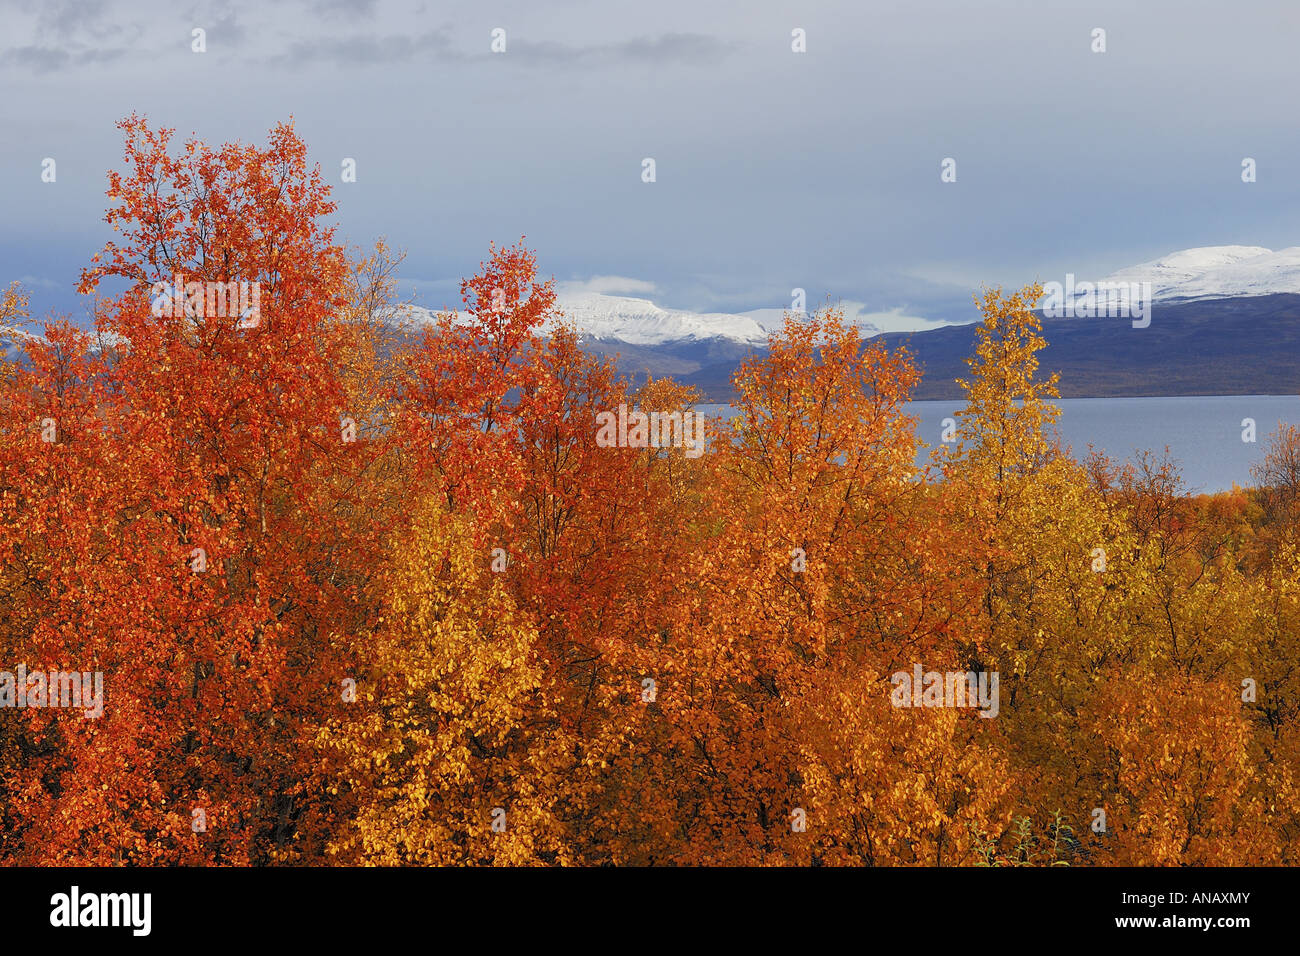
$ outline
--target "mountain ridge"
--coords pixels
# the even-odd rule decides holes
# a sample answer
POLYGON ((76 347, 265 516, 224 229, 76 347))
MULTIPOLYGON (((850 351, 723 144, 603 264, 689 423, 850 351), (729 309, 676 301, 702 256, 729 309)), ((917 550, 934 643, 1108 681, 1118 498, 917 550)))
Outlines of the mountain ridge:
MULTIPOLYGON (((1056 313, 1041 312, 1048 347, 1040 354, 1042 369, 1062 371, 1062 397, 1087 397, 1232 394, 1290 394, 1300 391, 1300 245, 1275 251, 1259 246, 1224 245, 1185 249, 1117 271, 1093 284, 1150 282, 1153 321, 1149 328, 1133 328, 1128 319, 1055 318, 1056 313)), ((728 401, 734 397, 729 378, 745 356, 765 354, 770 333, 780 328, 785 313, 779 309, 702 313, 662 308, 647 298, 582 291, 560 293, 556 302, 565 322, 578 329, 584 350, 615 361, 619 371, 637 384, 649 376, 670 376, 699 389, 708 401, 728 401)), ((890 347, 906 346, 925 375, 913 397, 944 399, 961 397, 955 378, 968 373, 963 359, 974 353, 975 309, 961 319, 908 317, 901 311, 872 314, 887 327, 852 317, 865 339, 880 337, 890 347)), ((0 327, 0 356, 11 361, 21 357, 27 331, 0 327)), ((394 318, 416 328, 436 321, 437 313, 414 304, 397 307, 394 318)))

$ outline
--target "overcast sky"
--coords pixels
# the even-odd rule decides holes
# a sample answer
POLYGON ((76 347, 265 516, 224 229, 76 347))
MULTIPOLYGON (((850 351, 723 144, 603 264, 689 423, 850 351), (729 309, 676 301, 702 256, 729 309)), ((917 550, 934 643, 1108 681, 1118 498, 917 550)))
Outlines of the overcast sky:
POLYGON ((861 0, 850 2, 544 0, 440 2, 169 2, 0 0, 0 280, 24 279, 40 308, 80 309, 70 291, 78 271, 104 243, 105 172, 122 161, 116 120, 132 112, 210 141, 264 141, 268 128, 291 115, 335 191, 341 237, 361 244, 383 235, 410 254, 403 271, 423 306, 453 306, 458 277, 474 270, 489 245, 526 235, 543 269, 564 283, 641 294, 667 307, 724 311, 787 306, 793 286, 875 310, 965 320, 977 286, 1099 275, 1179 249, 1207 245, 1300 246, 1300 2, 1293 0, 1125 0, 1121 2, 861 0), (343 157, 357 160, 357 183, 339 183, 343 157), (1258 182, 1241 182, 1242 158, 1257 159, 1258 182), (40 182, 43 158, 57 160, 57 183, 40 182), (957 182, 939 179, 944 157, 956 159, 957 182), (193 29, 206 30, 207 53, 191 52, 193 29), (793 29, 806 30, 807 53, 791 52, 793 29), (506 52, 491 52, 493 28, 505 29, 506 52), (1106 29, 1106 53, 1093 53, 1092 31, 1106 29), (641 181, 645 157, 656 160, 656 182, 641 181))

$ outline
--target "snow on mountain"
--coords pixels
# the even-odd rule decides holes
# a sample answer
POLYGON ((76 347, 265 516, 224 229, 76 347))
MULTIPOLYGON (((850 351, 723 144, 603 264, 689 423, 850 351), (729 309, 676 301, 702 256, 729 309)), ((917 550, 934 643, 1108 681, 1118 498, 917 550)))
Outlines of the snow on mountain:
POLYGON ((1194 248, 1175 252, 1155 260, 1125 268, 1107 277, 1103 282, 1151 282, 1152 299, 1176 299, 1191 300, 1286 293, 1300 293, 1300 247, 1292 247, 1275 252, 1263 247, 1234 245, 1194 248))
MULTIPOLYGON (((646 299, 595 293, 579 293, 559 296, 556 304, 567 322, 575 327, 583 336, 644 346, 722 339, 749 346, 761 346, 767 343, 767 331, 750 317, 738 314, 693 312, 663 309, 646 299)), ((402 316, 418 325, 435 322, 437 313, 417 306, 405 306, 400 311, 402 316)))
MULTIPOLYGON (((720 340, 748 347, 765 345, 770 332, 781 329, 785 312, 780 308, 763 308, 740 313, 700 313, 662 308, 646 298, 612 294, 599 290, 636 291, 653 288, 650 283, 613 278, 608 283, 575 283, 561 290, 556 303, 565 316, 583 334, 595 339, 648 347, 720 340)), ((1226 245, 1184 249, 1148 262, 1124 268, 1100 281, 1108 283, 1151 283, 1150 294, 1154 300, 1199 300, 1300 292, 1300 246, 1275 251, 1259 246, 1226 245)), ((847 321, 867 337, 883 333, 927 331, 953 323, 909 314, 903 308, 870 312, 859 302, 840 303, 847 321)), ((407 313, 418 322, 432 321, 432 313, 412 306, 407 313)), ((1118 293, 1118 301, 1126 305, 1129 293, 1126 288, 1118 293)), ((1089 294, 1076 289, 1076 297, 1089 294)))
MULTIPOLYGON (((786 310, 779 308, 756 309, 741 313, 701 313, 663 308, 644 298, 583 291, 558 294, 557 305, 564 317, 584 335, 594 339, 646 346, 698 342, 719 339, 745 346, 765 346, 770 332, 782 329, 786 310)), ((866 314, 857 303, 843 303, 847 324, 856 325, 864 336, 897 331, 915 331, 947 325, 946 321, 909 316, 902 309, 866 314)), ((433 323, 436 314, 416 305, 401 308, 404 317, 418 324, 433 323)))
POLYGON ((27 342, 37 337, 21 329, 0 325, 0 360, 7 362, 16 362, 22 357, 27 342))
POLYGON ((600 339, 614 339, 636 345, 656 345, 672 342, 723 338, 742 344, 760 346, 767 343, 767 331, 748 315, 723 313, 700 313, 663 309, 646 299, 595 293, 580 293, 560 297, 558 304, 568 320, 584 333, 600 339))

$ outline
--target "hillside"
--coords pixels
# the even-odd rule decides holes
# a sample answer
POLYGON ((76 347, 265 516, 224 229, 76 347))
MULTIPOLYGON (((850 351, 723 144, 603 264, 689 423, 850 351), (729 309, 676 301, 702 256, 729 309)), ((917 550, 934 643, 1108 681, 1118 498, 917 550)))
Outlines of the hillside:
MULTIPOLYGON (((1157 302, 1150 327, 1135 330, 1127 319, 1046 319, 1042 328, 1049 345, 1040 355, 1042 370, 1061 372, 1061 397, 1161 396, 1182 395, 1286 394, 1300 393, 1300 294, 1275 294, 1223 299, 1157 302)), ((973 352, 975 326, 967 325, 921 333, 882 335, 891 348, 905 344, 914 354, 925 375, 914 396, 919 399, 950 399, 962 396, 954 380, 968 373, 963 360, 973 352)))

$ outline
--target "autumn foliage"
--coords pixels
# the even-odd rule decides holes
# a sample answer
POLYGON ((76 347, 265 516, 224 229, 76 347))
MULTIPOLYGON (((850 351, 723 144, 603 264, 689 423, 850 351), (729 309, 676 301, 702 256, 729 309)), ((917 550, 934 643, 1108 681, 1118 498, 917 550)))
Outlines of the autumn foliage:
MULTIPOLYGON (((619 408, 689 416, 700 396, 668 379, 634 385, 582 348, 525 246, 496 247, 461 289, 462 308, 418 329, 404 324, 391 251, 349 252, 335 241, 329 192, 290 125, 271 130, 267 146, 186 144, 134 116, 123 121, 124 165, 109 177, 111 242, 83 273, 82 290, 98 295, 93 333, 52 322, 0 376, 0 670, 103 672, 103 715, 56 707, 0 707, 0 862, 38 864, 786 864, 819 865, 1242 864, 1300 862, 1300 550, 1294 429, 1274 435, 1257 489, 1193 498, 1169 461, 1077 458, 1054 435, 1056 380, 1039 369, 1038 288, 981 294, 978 340, 953 441, 926 452, 905 407, 920 374, 905 352, 862 339, 834 308, 796 316, 735 374, 736 416, 709 421, 704 455, 673 444, 602 447, 595 416, 619 408), (970 708, 897 706, 892 676, 916 668, 999 677, 997 717, 970 708), (253 315, 157 307, 178 276, 202 286, 257 283, 253 315)), ((27 300, 13 287, 0 302, 3 325, 26 319, 27 300)))

